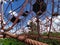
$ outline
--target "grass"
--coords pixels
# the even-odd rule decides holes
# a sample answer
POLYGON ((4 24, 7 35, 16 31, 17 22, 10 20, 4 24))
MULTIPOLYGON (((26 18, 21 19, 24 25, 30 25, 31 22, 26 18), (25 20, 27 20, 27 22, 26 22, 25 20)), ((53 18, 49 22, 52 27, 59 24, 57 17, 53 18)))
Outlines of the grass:
MULTIPOLYGON (((40 38, 39 41, 45 43, 46 43, 50 45, 60 45, 60 41, 56 39, 46 39, 40 38)), ((60 36, 60 33, 52 33, 51 31, 50 35, 53 36, 60 36)), ((41 34, 44 36, 45 36, 49 35, 46 33, 41 34)), ((35 30, 34 34, 38 34, 35 30)), ((32 34, 32 32, 29 33, 32 34)))
POLYGON ((49 44, 50 45, 60 45, 60 41, 55 39, 44 39, 40 38, 39 41, 45 43, 49 44))
POLYGON ((6 38, 4 39, 0 39, 0 45, 25 45, 25 43, 24 43, 12 38, 6 38))
MULTIPOLYGON (((50 35, 51 36, 60 36, 60 33, 55 33, 51 32, 50 35)), ((43 33, 44 37, 45 36, 49 35, 47 33, 43 33)))
POLYGON ((37 35, 39 33, 36 31, 32 32, 27 33, 29 34, 32 34, 37 35))
MULTIPOLYGON (((0 39, 0 45, 25 45, 25 43, 24 43, 12 38, 6 38, 4 39, 0 39)), ((59 41, 55 39, 50 40, 52 39, 46 39, 40 38, 39 41, 45 43, 49 44, 50 45, 60 45, 60 41, 59 41)))
MULTIPOLYGON (((0 45, 25 45, 25 43, 19 41, 13 38, 6 38, 4 39, 0 39, 0 45)), ((46 39, 40 38, 39 41, 45 43, 49 44, 50 45, 60 45, 60 41, 55 39, 46 39)), ((60 36, 60 33, 52 33, 53 32, 49 33, 52 35, 50 36, 60 36)), ((47 33, 42 34, 45 35, 47 36, 47 33)), ((34 32, 34 34, 37 34, 37 32, 34 32)), ((31 32, 30 33, 31 35, 31 32)))

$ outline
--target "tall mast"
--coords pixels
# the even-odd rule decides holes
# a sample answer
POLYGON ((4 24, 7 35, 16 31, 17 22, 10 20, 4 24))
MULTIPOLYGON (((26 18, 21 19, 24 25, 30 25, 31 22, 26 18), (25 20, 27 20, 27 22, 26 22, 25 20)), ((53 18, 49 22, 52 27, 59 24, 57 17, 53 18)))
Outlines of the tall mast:
POLYGON ((3 20, 3 1, 5 0, 0 0, 0 28, 2 28, 3 20))

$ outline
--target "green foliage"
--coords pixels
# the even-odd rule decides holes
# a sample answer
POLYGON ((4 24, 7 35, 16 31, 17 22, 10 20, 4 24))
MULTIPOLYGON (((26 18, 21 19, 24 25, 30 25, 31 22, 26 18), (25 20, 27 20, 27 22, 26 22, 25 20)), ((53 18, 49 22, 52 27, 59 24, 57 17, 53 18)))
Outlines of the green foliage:
POLYGON ((4 39, 0 39, 0 45, 25 45, 25 43, 24 43, 12 38, 6 38, 4 39))
POLYGON ((37 29, 36 23, 35 25, 32 21, 30 24, 30 25, 35 32, 37 29))
POLYGON ((39 41, 42 42, 46 43, 50 45, 60 45, 60 41, 59 41, 55 39, 43 39, 41 37, 39 41))
POLYGON ((30 32, 28 33, 30 34, 38 34, 37 29, 37 25, 35 23, 31 22, 30 24, 31 30, 34 30, 30 32))
POLYGON ((29 34, 33 34, 32 33, 35 35, 37 35, 39 33, 36 31, 31 32, 33 31, 29 32, 29 34))
MULTIPOLYGON (((53 36, 60 36, 60 33, 54 33, 56 32, 52 33, 54 32, 50 32, 50 35, 53 36)), ((47 33, 43 33, 44 37, 45 36, 49 35, 47 33)))

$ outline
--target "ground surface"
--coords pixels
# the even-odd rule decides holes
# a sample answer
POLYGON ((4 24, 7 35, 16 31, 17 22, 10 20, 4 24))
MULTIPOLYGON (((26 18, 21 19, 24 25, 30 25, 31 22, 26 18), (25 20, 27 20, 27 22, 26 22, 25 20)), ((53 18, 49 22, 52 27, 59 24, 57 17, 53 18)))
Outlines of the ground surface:
POLYGON ((24 45, 26 44, 15 39, 9 38, 11 39, 0 39, 0 45, 24 45))
MULTIPOLYGON (((25 45, 25 43, 24 43, 12 38, 8 38, 10 39, 0 39, 0 45, 25 45)), ((50 45, 60 45, 60 41, 53 39, 54 40, 48 39, 41 39, 38 41, 46 43, 50 45)))

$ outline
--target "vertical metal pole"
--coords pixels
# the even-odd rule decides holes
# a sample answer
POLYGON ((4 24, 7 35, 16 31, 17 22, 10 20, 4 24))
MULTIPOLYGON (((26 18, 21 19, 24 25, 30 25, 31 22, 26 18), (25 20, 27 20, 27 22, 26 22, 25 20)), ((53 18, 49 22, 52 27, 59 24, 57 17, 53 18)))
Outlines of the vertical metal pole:
POLYGON ((39 20, 39 16, 38 15, 36 16, 37 20, 37 27, 38 37, 39 35, 38 39, 39 41, 40 33, 40 29, 39 20))
POLYGON ((50 33, 52 24, 52 20, 54 11, 54 0, 52 0, 52 13, 50 23, 50 27, 48 35, 48 39, 50 37, 50 33))
MULTIPOLYGON (((36 15, 37 21, 37 27, 38 37, 38 41, 40 36, 41 38, 40 30, 39 19, 39 15, 38 14, 36 15)), ((40 5, 40 9, 41 11, 41 7, 40 5)), ((36 0, 36 1, 37 1, 38 0, 36 0)))
POLYGON ((0 3, 0 28, 2 28, 3 20, 3 0, 1 0, 0 3))
MULTIPOLYGON (((0 5, 0 15, 1 13, 0 18, 0 27, 2 31, 3 28, 3 7, 4 3, 2 2, 5 0, 1 0, 0 5)), ((7 35, 3 33, 3 38, 7 37, 5 36, 7 35)), ((5 31, 4 30, 4 32, 5 32, 5 31)))
MULTIPOLYGON (((1 24, 2 29, 3 27, 3 12, 4 14, 3 7, 4 3, 2 3, 2 15, 1 19, 2 17, 1 21, 2 19, 1 24)), ((1 1, 3 2, 4 0, 1 1)))

